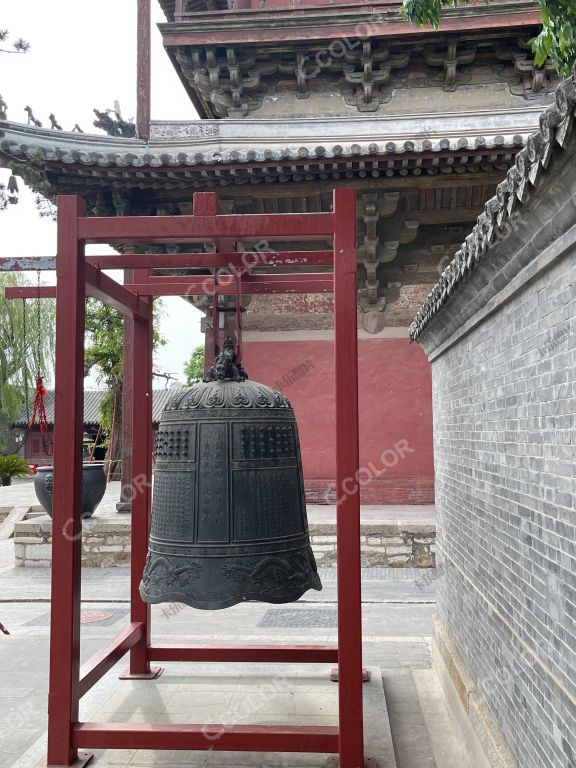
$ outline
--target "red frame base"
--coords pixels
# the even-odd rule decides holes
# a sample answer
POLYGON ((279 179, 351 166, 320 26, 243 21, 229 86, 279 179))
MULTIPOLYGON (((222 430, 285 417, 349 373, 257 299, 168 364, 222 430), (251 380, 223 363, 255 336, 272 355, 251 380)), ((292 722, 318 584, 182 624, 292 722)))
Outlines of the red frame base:
MULTIPOLYGON (((370 682, 371 678, 371 673, 367 668, 362 668, 362 683, 370 682)), ((339 682, 339 675, 338 668, 334 667, 331 671, 330 678, 332 682, 339 682)))
MULTIPOLYGON (((359 768, 364 765, 363 732, 360 522, 359 483, 341 495, 337 502, 338 646, 153 646, 150 608, 140 597, 139 586, 146 559, 150 525, 153 438, 151 409, 153 332, 153 295, 232 294, 230 286, 219 285, 218 274, 223 253, 181 254, 183 268, 212 268, 213 275, 163 279, 151 274, 163 255, 141 256, 123 267, 132 271, 131 282, 121 285, 105 273, 105 259, 95 265, 85 255, 87 242, 130 246, 153 243, 212 242, 217 250, 228 244, 272 242, 332 241, 332 274, 321 271, 284 275, 273 272, 253 274, 244 266, 239 270, 237 292, 274 293, 334 292, 335 359, 340 361, 335 379, 337 484, 342 490, 359 472, 356 219, 354 190, 336 189, 331 213, 232 215, 218 213, 215 193, 195 194, 192 215, 160 216, 87 217, 85 203, 77 196, 58 197, 58 228, 56 325, 55 480, 53 492, 53 543, 48 758, 51 766, 86 765, 93 755, 78 749, 160 749, 326 753, 338 754, 339 768, 359 768), (125 316, 125 382, 132 439, 131 472, 135 494, 132 503, 130 624, 80 668, 81 522, 77 513, 82 497, 82 468, 85 296, 97 297, 125 316), (206 739, 215 725, 134 723, 79 723, 79 700, 128 652, 131 666, 120 679, 155 679, 161 670, 150 670, 151 661, 250 661, 260 663, 338 663, 339 726, 223 726, 217 740, 206 739)), ((324 251, 321 257, 311 250, 308 262, 315 266, 329 260, 324 251)), ((274 252, 258 256, 273 266, 274 252)))
MULTIPOLYGON (((71 768, 83 768, 90 763, 94 756, 93 753, 87 752, 79 752, 77 758, 73 763, 71 768)), ((60 768, 57 766, 46 764, 46 768, 60 768)), ((41 763, 42 767, 45 763, 41 763)))
POLYGON ((123 673, 119 675, 118 680, 150 680, 155 679, 161 676, 166 669, 162 667, 151 667, 149 672, 139 673, 131 673, 128 666, 123 673))

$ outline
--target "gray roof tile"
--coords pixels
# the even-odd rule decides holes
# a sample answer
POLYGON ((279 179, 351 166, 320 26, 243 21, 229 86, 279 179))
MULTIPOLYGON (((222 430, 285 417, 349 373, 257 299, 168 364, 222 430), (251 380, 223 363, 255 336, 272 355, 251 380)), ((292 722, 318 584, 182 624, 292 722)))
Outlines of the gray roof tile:
POLYGON ((410 338, 414 341, 420 341, 425 334, 429 324, 451 297, 466 281, 468 276, 486 256, 491 245, 510 224, 510 220, 519 206, 523 205, 531 194, 537 194, 540 181, 548 168, 552 152, 556 149, 563 149, 576 140, 576 132, 574 128, 574 117, 576 110, 576 74, 559 84, 555 96, 556 103, 540 115, 540 131, 529 136, 525 147, 516 156, 515 164, 508 172, 506 179, 499 184, 495 196, 486 202, 484 211, 478 218, 478 222, 446 268, 419 311, 410 327, 410 338))
MULTIPOLYGON (((87 390, 84 394, 84 424, 87 426, 97 426, 100 421, 100 406, 105 392, 87 390)), ((170 397, 176 393, 177 388, 168 388, 164 389, 153 390, 153 423, 157 426, 161 415, 170 397)), ((53 390, 49 390, 45 399, 46 416, 49 424, 53 426, 54 420, 54 406, 55 394, 53 390)), ((28 421, 26 412, 22 412, 14 422, 14 426, 21 428, 27 427, 28 421)))

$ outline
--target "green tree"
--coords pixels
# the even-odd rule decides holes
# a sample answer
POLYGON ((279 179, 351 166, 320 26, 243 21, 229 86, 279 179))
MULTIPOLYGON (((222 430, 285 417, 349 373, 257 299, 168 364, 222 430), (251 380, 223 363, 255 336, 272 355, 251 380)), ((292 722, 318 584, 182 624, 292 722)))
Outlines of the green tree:
MULTIPOLYGON (((112 449, 108 458, 115 465, 121 454, 122 396, 124 369, 123 346, 123 319, 120 313, 102 302, 89 298, 86 304, 86 338, 84 371, 85 377, 94 372, 99 383, 103 385, 106 392, 101 404, 101 427, 107 435, 107 446, 112 449)), ((157 326, 161 310, 161 302, 157 299, 154 303, 154 334, 153 339, 154 351, 167 342, 159 334, 157 326)), ((114 465, 113 477, 118 477, 117 469, 114 465)))
POLYGON ((199 346, 194 349, 184 367, 184 371, 186 378, 186 382, 189 386, 197 382, 201 381, 204 375, 205 355, 205 351, 204 346, 199 346))
POLYGON ((25 407, 33 390, 38 371, 47 379, 52 376, 54 368, 55 346, 55 301, 45 299, 24 301, 4 298, 4 288, 33 284, 23 274, 13 273, 0 273, 0 411, 10 420, 15 418, 25 407))
MULTIPOLYGON (((576 59, 576 3, 572 0, 540 0, 543 30, 531 41, 536 65, 541 67, 549 57, 563 77, 569 75, 576 59)), ((430 24, 437 28, 440 24, 441 14, 443 7, 453 7, 464 4, 467 0, 403 0, 402 13, 405 19, 419 25, 430 24)), ((491 4, 492 0, 486 0, 487 5, 491 4)))

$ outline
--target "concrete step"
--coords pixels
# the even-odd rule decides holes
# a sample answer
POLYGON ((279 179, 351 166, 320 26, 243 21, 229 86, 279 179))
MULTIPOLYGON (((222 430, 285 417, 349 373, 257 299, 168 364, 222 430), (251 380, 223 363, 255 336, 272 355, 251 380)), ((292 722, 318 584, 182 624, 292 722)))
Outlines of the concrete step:
POLYGON ((15 524, 24 520, 29 512, 30 508, 29 506, 14 506, 0 525, 0 542, 7 540, 13 536, 14 528, 15 524))
POLYGON ((451 715, 438 678, 434 669, 412 669, 412 676, 418 695, 436 763, 437 768, 473 768, 465 751, 458 725, 451 715))
MULTIPOLYGON (((383 682, 388 708, 389 719, 396 758, 397 768, 439 768, 435 759, 431 741, 427 728, 416 685, 410 669, 402 669, 397 672, 387 668, 383 673, 383 682)), ((452 768, 461 768, 455 764, 452 768)))
POLYGON ((397 764, 397 768, 473 768, 465 753, 457 723, 451 717, 436 674, 432 668, 404 670, 398 673, 388 670, 384 670, 383 679, 397 764))

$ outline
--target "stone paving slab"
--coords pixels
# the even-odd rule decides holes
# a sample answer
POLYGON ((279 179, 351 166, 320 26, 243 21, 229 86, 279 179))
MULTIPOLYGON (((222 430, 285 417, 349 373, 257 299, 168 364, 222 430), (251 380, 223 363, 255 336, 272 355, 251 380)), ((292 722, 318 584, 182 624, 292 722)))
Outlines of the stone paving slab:
MULTIPOLYGON (((83 721, 112 722, 187 723, 276 725, 338 725, 338 688, 330 679, 327 665, 266 665, 266 673, 252 665, 232 665, 212 665, 211 673, 198 678, 191 665, 178 665, 179 671, 168 670, 155 681, 117 681, 117 670, 107 675, 98 687, 98 692, 82 704, 80 716, 83 721)), ((150 766, 270 766, 324 768, 329 754, 227 753, 217 751, 217 732, 207 738, 208 751, 95 750, 93 764, 97 768, 146 768, 150 766)), ((379 768, 396 768, 392 735, 389 727, 386 700, 379 667, 372 667, 371 681, 363 686, 366 754, 378 760, 379 768)), ((11 765, 15 768, 22 768, 28 759, 28 767, 38 764, 46 744, 42 737, 28 752, 11 765)))
MULTIPOLYGON (((362 569, 363 603, 397 602, 402 603, 435 603, 436 579, 436 569, 398 569, 373 567, 362 569)), ((0 604, 4 602, 48 601, 50 597, 50 568, 13 568, 12 542, 0 543, 0 604)), ((85 601, 128 602, 130 589, 128 568, 82 568, 82 596, 85 601)), ((321 592, 309 591, 297 604, 336 602, 337 570, 331 567, 318 569, 324 588, 321 592)))
POLYGON ((15 524, 25 519, 26 516, 30 509, 30 506, 26 505, 12 507, 8 514, 4 518, 0 526, 0 542, 7 540, 12 536, 15 524))
MULTIPOLYGON (((12 485, 7 487, 0 487, 0 507, 4 508, 8 507, 28 505, 34 507, 40 507, 34 489, 34 485, 32 477, 20 480, 14 481, 12 485)), ((108 484, 102 501, 98 508, 97 513, 99 517, 117 517, 121 519, 123 516, 118 514, 115 507, 120 495, 120 481, 115 481, 108 484)))
MULTIPOLYGON (((436 512, 435 505, 362 505, 361 510, 362 523, 396 523, 413 524, 424 523, 435 524, 436 518, 436 512)), ((34 491, 32 478, 15 481, 10 487, 0 487, 0 507, 5 508, 24 505, 37 506, 38 502, 34 491)), ((96 512, 96 517, 115 518, 121 521, 126 519, 126 515, 117 513, 115 506, 120 496, 120 481, 114 481, 108 484, 103 499, 96 512)), ((312 523, 334 523, 336 518, 336 506, 332 504, 327 505, 307 504, 308 519, 312 523)))
MULTIPOLYGON (((434 505, 369 505, 361 507, 361 554, 363 567, 433 567, 435 562, 436 518, 434 505)), ((120 491, 120 482, 113 482, 108 485, 103 499, 94 516, 83 523, 82 548, 82 565, 88 567, 124 567, 129 564, 131 553, 130 529, 131 515, 117 513, 116 506, 120 491)), ((14 524, 15 564, 21 567, 51 567, 51 551, 52 522, 47 515, 31 518, 30 513, 26 519, 14 524)), ((335 567, 337 558, 336 545, 336 505, 308 504, 308 515, 311 541, 319 567, 335 567)), ((33 483, 29 479, 7 488, 0 488, 0 505, 12 503, 20 508, 29 505, 34 515, 43 513, 35 498, 33 483)))
MULTIPOLYGON (((5 752, 0 751, 0 768, 34 768, 46 747, 42 736, 46 727, 46 700, 48 657, 48 628, 45 623, 46 603, 18 603, 0 604, 0 615, 12 634, 0 637, 0 678, 3 687, 0 714, 0 740, 5 752)), ((258 627, 262 618, 269 610, 286 610, 262 604, 249 604, 224 611, 199 612, 186 607, 173 613, 153 605, 153 637, 156 642, 212 642, 220 644, 232 641, 240 643, 330 643, 336 640, 336 628, 314 627, 305 628, 258 627)), ((333 696, 336 686, 327 682, 330 665, 311 665, 203 664, 199 665, 167 664, 165 674, 153 683, 145 682, 151 700, 165 701, 168 695, 188 691, 190 673, 194 674, 194 688, 203 701, 203 717, 217 717, 205 704, 215 705, 203 695, 221 690, 223 677, 234 695, 241 698, 254 689, 258 691, 270 676, 298 673, 292 684, 308 698, 318 695, 318 687, 328 691, 328 696, 323 696, 316 718, 333 718, 333 696)), ((433 606, 424 604, 402 605, 382 603, 364 606, 364 661, 367 665, 396 670, 417 668, 428 669, 431 665, 430 637, 433 606)), ((127 663, 123 659, 82 701, 81 717, 110 707, 110 700, 119 692, 128 697, 141 681, 118 681, 118 675, 127 663)), ((113 624, 105 621, 81 625, 83 662, 99 649, 125 626, 127 618, 119 616, 113 624)), ((109 613, 117 609, 117 603, 83 603, 83 611, 109 613)), ((144 722, 147 705, 139 700, 136 710, 127 715, 144 722)), ((287 715, 294 724, 302 714, 296 705, 287 715)), ((185 717, 197 719, 189 701, 184 701, 185 717)), ((251 766, 262 765, 257 755, 243 756, 251 766)), ((285 703, 276 698, 268 708, 286 710, 285 703)), ((271 720, 276 713, 262 710, 262 717, 271 720)), ((312 610, 309 605, 301 608, 297 602, 291 610, 312 610)), ((164 705, 157 715, 169 719, 164 705)), ((319 610, 331 609, 331 605, 319 604, 319 610)))

